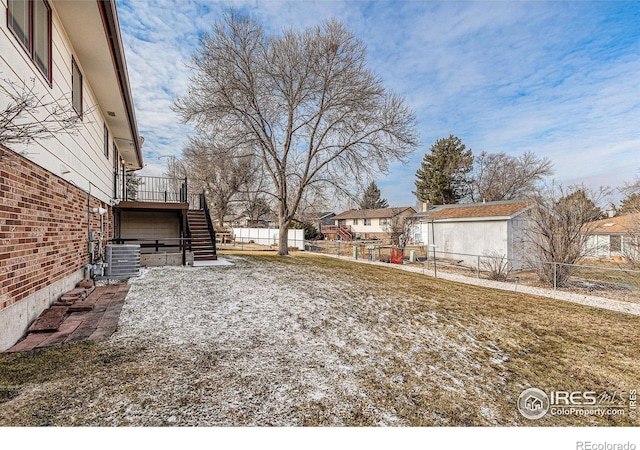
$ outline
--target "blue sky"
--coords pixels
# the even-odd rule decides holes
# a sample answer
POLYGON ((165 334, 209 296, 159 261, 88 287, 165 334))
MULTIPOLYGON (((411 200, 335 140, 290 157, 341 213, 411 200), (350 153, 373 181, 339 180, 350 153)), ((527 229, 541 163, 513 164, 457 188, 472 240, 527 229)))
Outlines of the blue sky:
POLYGON ((369 65, 383 80, 386 87, 402 95, 417 116, 421 145, 406 165, 393 165, 390 174, 377 180, 379 187, 392 206, 414 205, 415 174, 425 154, 436 140, 454 134, 477 155, 482 151, 514 154, 531 151, 554 162, 554 179, 564 185, 582 183, 592 188, 603 186, 617 187, 640 174, 640 2, 544 1, 332 1, 175 1, 117 0, 117 5, 140 132, 145 138, 144 153, 147 174, 161 174, 170 154, 179 156, 191 129, 181 123, 170 107, 174 99, 187 91, 190 72, 186 65, 198 46, 198 39, 230 6, 253 15, 271 32, 313 26, 326 18, 337 17, 366 44, 369 65))

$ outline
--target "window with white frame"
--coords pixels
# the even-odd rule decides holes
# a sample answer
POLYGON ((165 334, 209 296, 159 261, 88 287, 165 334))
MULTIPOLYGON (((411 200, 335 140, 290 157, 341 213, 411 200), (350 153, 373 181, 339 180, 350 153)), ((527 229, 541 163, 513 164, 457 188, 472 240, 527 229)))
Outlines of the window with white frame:
POLYGON ((358 219, 356 218, 354 219, 353 220, 353 225, 358 225, 358 219))
POLYGON ((382 218, 380 219, 379 220, 379 224, 382 226, 387 225, 388 221, 387 223, 388 219, 386 218, 382 218))
POLYGON ((9 0, 7 11, 7 26, 22 45, 35 64, 50 84, 52 79, 51 74, 52 60, 51 43, 51 10, 48 4, 45 0, 9 0))
POLYGON ((370 226, 371 224, 371 220, 370 218, 367 218, 363 219, 363 224, 366 226, 370 226))

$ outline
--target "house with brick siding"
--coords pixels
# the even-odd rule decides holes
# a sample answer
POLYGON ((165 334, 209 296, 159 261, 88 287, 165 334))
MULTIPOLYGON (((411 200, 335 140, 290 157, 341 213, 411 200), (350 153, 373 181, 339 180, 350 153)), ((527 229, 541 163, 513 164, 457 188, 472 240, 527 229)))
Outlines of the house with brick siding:
MULTIPOLYGON (((122 185, 119 181, 125 173, 143 167, 141 146, 121 38, 115 1, 0 0, 0 82, 16 86, 30 86, 38 96, 60 102, 70 102, 80 122, 73 133, 63 132, 44 139, 0 145, 0 351, 9 348, 23 335, 29 324, 61 294, 75 286, 85 275, 84 268, 90 261, 90 233, 101 232, 104 243, 118 235, 119 219, 115 212, 122 185)), ((8 100, 0 94, 0 112, 6 107, 8 100)))

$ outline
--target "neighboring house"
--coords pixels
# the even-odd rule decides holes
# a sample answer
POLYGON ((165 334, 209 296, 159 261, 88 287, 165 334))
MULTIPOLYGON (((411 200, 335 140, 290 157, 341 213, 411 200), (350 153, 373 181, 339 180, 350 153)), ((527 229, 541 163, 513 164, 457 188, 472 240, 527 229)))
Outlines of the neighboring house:
POLYGON ((393 208, 370 209, 358 210, 349 210, 337 215, 333 217, 334 226, 323 226, 322 230, 322 234, 330 238, 339 238, 344 240, 361 239, 389 239, 394 232, 400 227, 404 217, 417 213, 412 207, 397 207, 393 208))
POLYGON ((640 233, 640 213, 636 213, 598 220, 589 225, 590 232, 586 242, 587 248, 587 256, 595 258, 605 258, 630 257, 635 259, 640 258, 640 249, 639 245, 640 233))
POLYGON ((437 206, 412 216, 416 221, 413 238, 414 244, 428 246, 429 256, 433 253, 434 245, 437 257, 457 260, 476 267, 478 259, 476 255, 506 257, 514 268, 521 267, 524 256, 524 243, 526 239, 527 217, 525 213, 531 206, 526 202, 516 201, 506 201, 502 202, 491 202, 437 206))

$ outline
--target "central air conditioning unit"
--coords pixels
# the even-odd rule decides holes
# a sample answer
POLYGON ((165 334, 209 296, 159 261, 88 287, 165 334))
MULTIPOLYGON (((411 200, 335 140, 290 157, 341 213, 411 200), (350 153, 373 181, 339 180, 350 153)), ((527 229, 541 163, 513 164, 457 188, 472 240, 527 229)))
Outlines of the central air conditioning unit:
POLYGON ((107 245, 105 248, 105 256, 104 260, 105 264, 103 278, 108 279, 125 279, 140 276, 140 245, 124 244, 126 245, 107 245))

